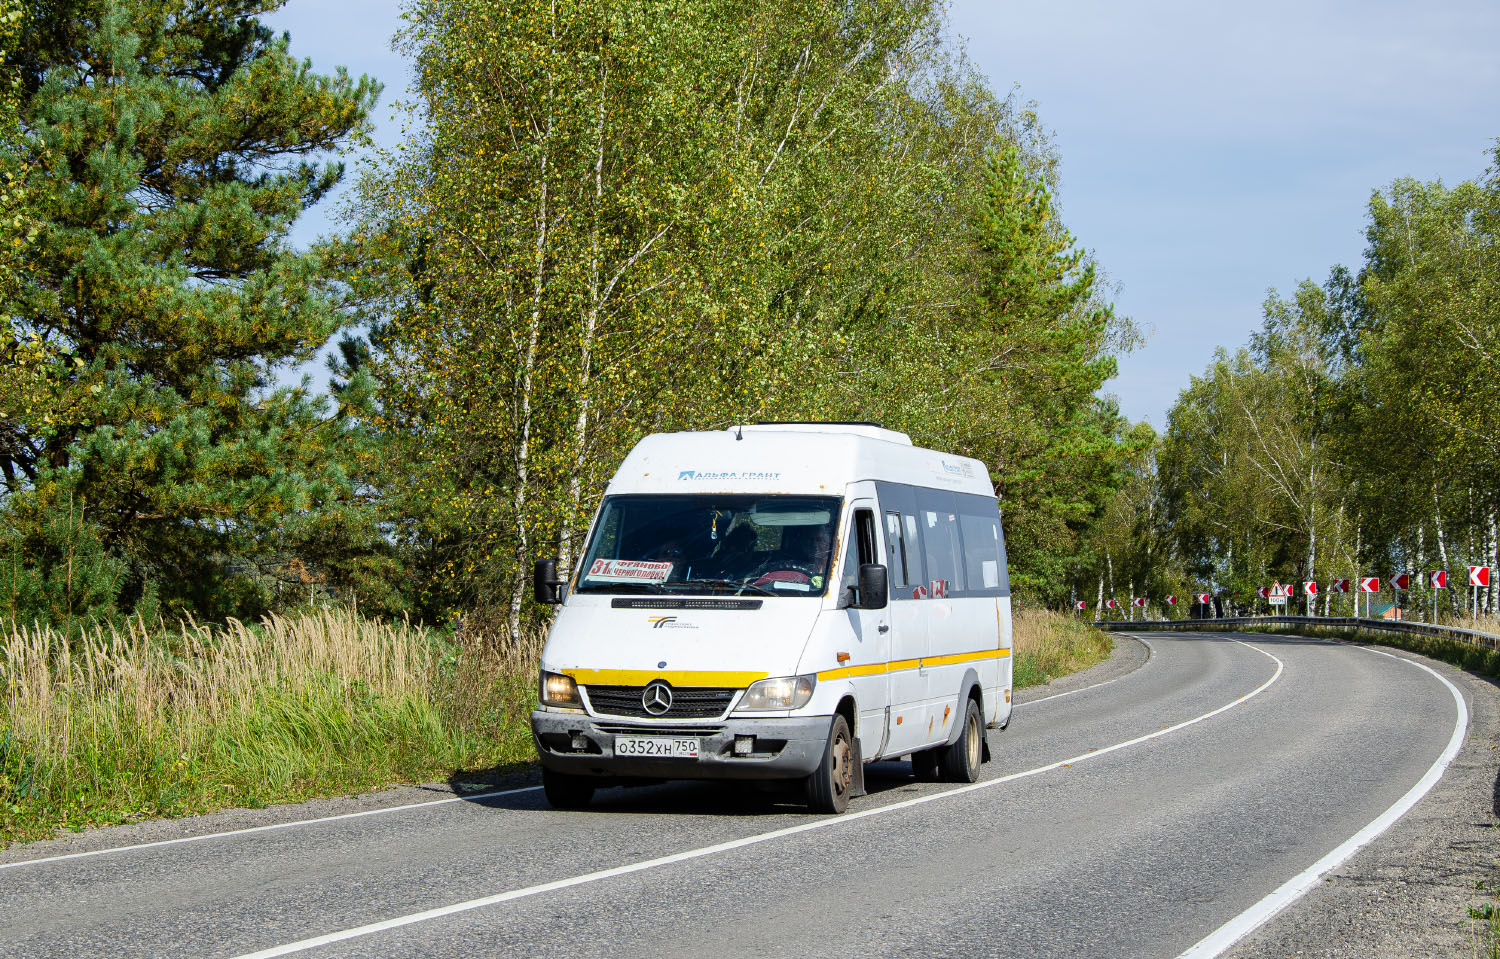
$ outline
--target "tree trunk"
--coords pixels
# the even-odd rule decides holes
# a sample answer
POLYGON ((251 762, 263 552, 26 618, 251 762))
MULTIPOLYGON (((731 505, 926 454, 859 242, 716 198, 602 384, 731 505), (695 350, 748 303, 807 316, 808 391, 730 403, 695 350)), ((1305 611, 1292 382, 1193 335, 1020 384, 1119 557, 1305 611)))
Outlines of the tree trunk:
MULTIPOLYGON (((549 83, 545 140, 540 156, 538 209, 533 288, 528 334, 528 343, 523 364, 518 423, 517 475, 513 506, 518 543, 515 574, 509 612, 510 642, 519 643, 521 634, 520 614, 529 578, 528 572, 531 556, 528 522, 525 513, 528 504, 530 477, 530 450, 535 372, 541 325, 542 299, 546 284, 546 264, 549 221, 549 173, 548 162, 554 125, 552 102, 555 90, 549 83)), ((556 42, 556 3, 551 6, 554 49, 556 42)))

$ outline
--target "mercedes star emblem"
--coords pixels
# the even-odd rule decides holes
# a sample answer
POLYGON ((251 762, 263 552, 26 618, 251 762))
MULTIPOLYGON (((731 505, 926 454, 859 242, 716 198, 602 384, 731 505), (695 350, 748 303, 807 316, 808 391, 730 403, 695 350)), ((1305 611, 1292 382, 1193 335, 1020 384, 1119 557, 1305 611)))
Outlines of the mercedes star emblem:
POLYGON ((642 694, 642 703, 645 710, 652 715, 659 716, 664 714, 670 710, 673 700, 671 688, 664 682, 658 680, 651 683, 645 688, 642 694))

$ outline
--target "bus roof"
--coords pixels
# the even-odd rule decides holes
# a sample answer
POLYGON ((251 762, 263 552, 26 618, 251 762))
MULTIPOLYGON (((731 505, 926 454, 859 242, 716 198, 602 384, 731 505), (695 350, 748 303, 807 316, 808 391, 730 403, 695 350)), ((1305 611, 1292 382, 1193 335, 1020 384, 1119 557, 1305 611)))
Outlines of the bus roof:
POLYGON ((714 431, 653 434, 642 439, 626 457, 609 484, 609 494, 706 492, 733 493, 776 493, 841 495, 846 484, 869 479, 995 497, 988 471, 981 461, 916 447, 906 434, 868 424, 813 424, 765 424, 714 431))

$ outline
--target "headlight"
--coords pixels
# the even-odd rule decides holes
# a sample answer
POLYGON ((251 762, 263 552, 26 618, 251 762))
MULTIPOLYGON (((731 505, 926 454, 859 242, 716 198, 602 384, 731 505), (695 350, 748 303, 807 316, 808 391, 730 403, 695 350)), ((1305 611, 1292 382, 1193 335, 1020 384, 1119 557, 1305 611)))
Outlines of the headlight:
POLYGON ((543 671, 541 676, 539 700, 544 705, 579 708, 582 704, 577 686, 574 680, 566 675, 543 671))
POLYGON ((737 708, 741 710, 769 710, 796 709, 806 705, 812 696, 816 681, 816 675, 799 676, 767 679, 756 682, 749 687, 737 708))

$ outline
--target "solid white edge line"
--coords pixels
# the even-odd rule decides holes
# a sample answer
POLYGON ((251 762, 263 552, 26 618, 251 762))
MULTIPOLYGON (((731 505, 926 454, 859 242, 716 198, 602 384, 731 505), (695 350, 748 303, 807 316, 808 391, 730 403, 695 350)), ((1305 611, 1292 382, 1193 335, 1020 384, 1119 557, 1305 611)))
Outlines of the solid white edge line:
POLYGON ((1462 694, 1454 684, 1427 665, 1380 650, 1357 647, 1410 664, 1431 674, 1446 686, 1454 698, 1458 714, 1453 733, 1445 749, 1423 777, 1393 805, 1349 839, 1252 906, 1179 955, 1178 959, 1212 959, 1270 920, 1310 890, 1327 873, 1336 868, 1388 829, 1423 798, 1438 781, 1462 747, 1469 719, 1468 709, 1462 694))
MULTIPOLYGON (((1074 695, 1103 687, 1114 683, 1133 675, 1136 670, 1131 670, 1130 672, 1106 681, 1078 689, 1016 704, 1014 708, 1019 708, 1023 706, 1033 706, 1045 702, 1074 695)), ((1148 649, 1148 660, 1155 654, 1154 647, 1142 637, 1130 635, 1131 638, 1139 642, 1148 649)), ((1147 662, 1143 662, 1137 669, 1144 667, 1147 662)))
POLYGON ((522 888, 423 911, 240 955, 233 959, 272 959, 347 940, 523 898, 713 855, 797 834, 843 825, 866 818, 906 809, 937 800, 993 787, 1068 766, 1074 766, 1132 746, 1151 741, 1210 719, 1255 697, 1276 682, 1284 672, 1284 663, 1272 654, 1248 643, 1232 640, 1268 657, 1277 664, 1272 677, 1245 695, 1208 713, 1142 736, 1033 769, 877 807, 813 821, 661 857, 522 888))
POLYGON ((472 801, 540 790, 540 786, 527 787, 450 797, 441 799, 308 819, 291 821, 233 830, 80 852, 0 864, 0 871, 22 867, 112 854, 250 834, 397 812, 465 801, 472 801))

